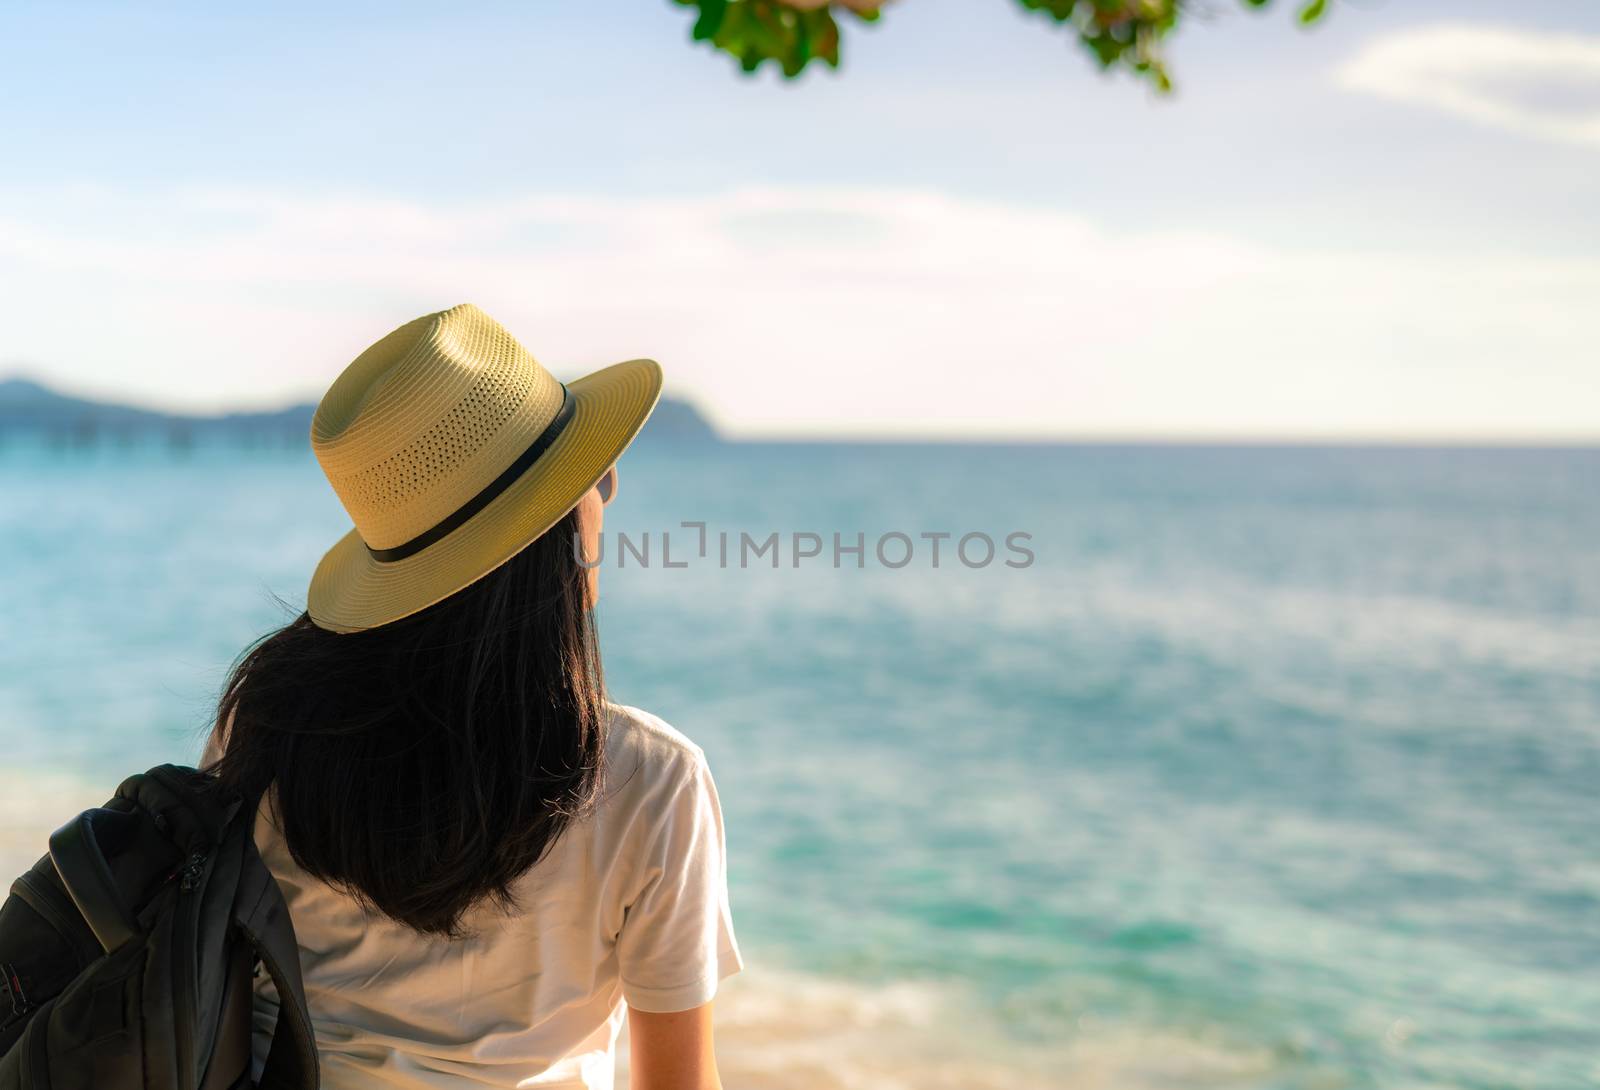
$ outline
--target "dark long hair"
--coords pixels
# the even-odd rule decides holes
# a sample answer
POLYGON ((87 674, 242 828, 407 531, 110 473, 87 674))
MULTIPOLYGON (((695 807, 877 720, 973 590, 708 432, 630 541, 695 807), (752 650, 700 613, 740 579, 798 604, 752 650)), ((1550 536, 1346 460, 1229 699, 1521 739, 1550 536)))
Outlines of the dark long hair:
POLYGON ((486 899, 513 908, 512 882, 542 858, 569 823, 594 802, 603 762, 603 683, 585 572, 573 554, 576 510, 507 563, 448 598, 404 619, 358 633, 338 634, 317 627, 306 613, 250 646, 235 663, 221 697, 216 728, 223 755, 214 767, 221 785, 253 797, 271 786, 273 811, 299 866, 388 916, 424 933, 457 936, 466 910, 486 899))

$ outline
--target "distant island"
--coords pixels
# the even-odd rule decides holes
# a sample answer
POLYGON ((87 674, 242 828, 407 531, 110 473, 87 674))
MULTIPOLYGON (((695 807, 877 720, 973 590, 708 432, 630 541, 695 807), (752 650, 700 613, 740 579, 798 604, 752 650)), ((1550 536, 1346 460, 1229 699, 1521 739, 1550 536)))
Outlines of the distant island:
MULTIPOLYGON (((302 403, 275 410, 204 415, 172 413, 70 396, 23 376, 0 380, 0 440, 14 435, 29 436, 57 446, 88 446, 103 443, 141 443, 157 440, 178 447, 217 441, 241 446, 274 447, 307 446, 315 404, 302 403)), ((705 417, 689 402, 663 397, 640 436, 657 442, 700 443, 719 441, 719 437, 705 417)))

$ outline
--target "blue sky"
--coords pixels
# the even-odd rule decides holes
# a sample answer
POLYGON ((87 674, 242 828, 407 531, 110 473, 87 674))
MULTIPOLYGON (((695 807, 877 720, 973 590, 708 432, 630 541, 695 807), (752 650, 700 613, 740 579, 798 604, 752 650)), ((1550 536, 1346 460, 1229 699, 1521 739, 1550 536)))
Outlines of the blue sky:
POLYGON ((1168 45, 1179 93, 1161 99, 1128 77, 1104 77, 1058 32, 1003 0, 897 0, 877 26, 850 28, 844 69, 789 82, 739 77, 728 59, 687 42, 688 12, 663 0, 513 4, 281 6, 243 11, 216 5, 9 5, 0 15, 0 370, 22 370, 76 390, 196 408, 314 398, 364 345, 411 316, 467 299, 481 303, 563 376, 638 354, 661 359, 672 382, 736 434, 1600 438, 1600 213, 1600 6, 1574 3, 1343 3, 1313 32, 1299 30, 1284 3, 1259 13, 1219 0, 1168 45))

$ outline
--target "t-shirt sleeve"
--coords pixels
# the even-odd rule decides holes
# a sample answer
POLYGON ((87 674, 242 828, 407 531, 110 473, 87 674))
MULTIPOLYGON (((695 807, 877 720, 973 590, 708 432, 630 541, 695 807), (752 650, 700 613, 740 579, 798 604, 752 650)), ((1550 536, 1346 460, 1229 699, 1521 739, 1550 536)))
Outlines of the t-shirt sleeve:
POLYGON ((721 980, 743 969, 743 961, 733 929, 727 886, 726 842, 718 794, 705 758, 697 753, 688 772, 663 805, 643 856, 637 893, 626 907, 616 945, 623 997, 631 1008, 649 1012, 671 1012, 699 1007, 712 999, 721 980))

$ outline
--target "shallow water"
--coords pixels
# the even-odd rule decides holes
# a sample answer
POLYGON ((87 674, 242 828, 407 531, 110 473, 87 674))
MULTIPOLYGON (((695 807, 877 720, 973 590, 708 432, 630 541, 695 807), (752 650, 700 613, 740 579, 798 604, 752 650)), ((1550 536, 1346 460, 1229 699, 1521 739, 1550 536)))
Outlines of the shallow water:
MULTIPOLYGON (((1132 447, 739 446, 650 449, 627 456, 607 528, 652 541, 649 566, 608 555, 600 623, 612 696, 662 714, 708 750, 727 816, 735 922, 751 969, 728 983, 718 1013, 729 1086, 1578 1087, 1600 1082, 1600 802, 1600 452, 1132 447), (988 567, 929 561, 924 531, 987 532, 1000 546, 988 567), (783 534, 779 567, 737 565, 739 531, 783 534), (832 533, 865 535, 864 568, 832 566, 832 533), (917 549, 905 568, 884 567, 872 544, 898 531, 917 549), (1028 532, 1033 564, 1006 568, 1005 534, 1028 532), (820 535, 824 555, 792 566, 792 533, 820 535), (706 522, 710 548, 702 559, 683 520, 706 522), (730 567, 718 564, 717 531, 733 533, 730 567), (662 566, 661 531, 685 568, 662 566)), ((15 444, 0 450, 0 722, 9 756, 0 786, 0 860, 16 870, 41 850, 43 832, 133 768, 194 755, 224 670, 243 645, 300 606, 307 574, 348 522, 307 454, 113 447, 44 450, 15 444)))

